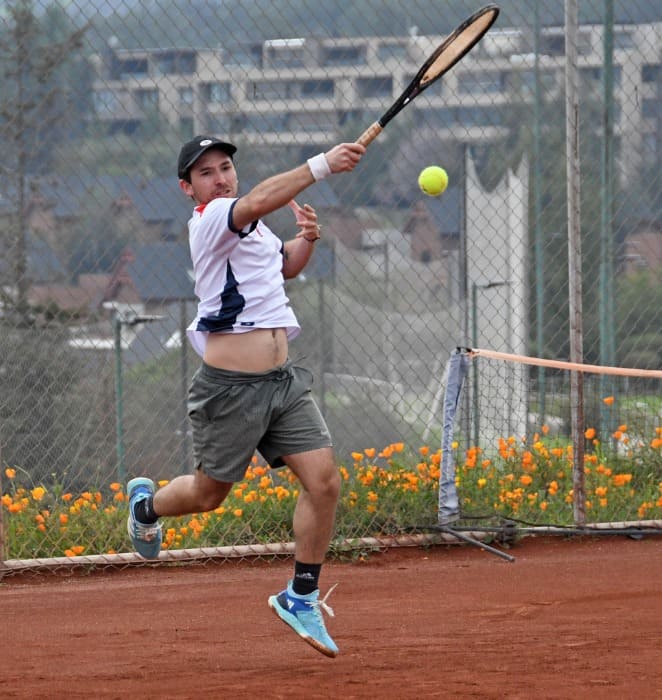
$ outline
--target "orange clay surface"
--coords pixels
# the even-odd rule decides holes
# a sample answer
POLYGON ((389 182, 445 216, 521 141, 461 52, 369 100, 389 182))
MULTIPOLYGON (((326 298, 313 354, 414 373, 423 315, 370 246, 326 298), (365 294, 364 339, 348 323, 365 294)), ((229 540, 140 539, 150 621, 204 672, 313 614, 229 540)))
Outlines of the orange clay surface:
POLYGON ((269 610, 266 597, 282 588, 291 571, 292 560, 227 562, 193 566, 146 566, 79 574, 7 575, 0 583, 0 697, 56 700, 60 698, 162 700, 172 698, 330 699, 367 698, 374 700, 441 698, 512 700, 571 699, 653 700, 662 697, 662 536, 639 540, 612 536, 587 539, 523 538, 508 551, 517 558, 513 564, 470 545, 391 549, 370 554, 365 562, 328 561, 322 572, 322 590, 339 583, 329 600, 337 615, 326 622, 342 653, 335 659, 326 658, 302 641, 269 610))

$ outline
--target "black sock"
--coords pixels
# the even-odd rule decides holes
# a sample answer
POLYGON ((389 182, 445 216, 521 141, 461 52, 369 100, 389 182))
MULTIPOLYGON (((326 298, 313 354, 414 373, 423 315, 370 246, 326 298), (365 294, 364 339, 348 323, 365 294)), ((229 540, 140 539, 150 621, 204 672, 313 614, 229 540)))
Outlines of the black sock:
POLYGON ((134 516, 140 523, 147 524, 154 524, 158 519, 158 515, 154 512, 153 505, 153 496, 150 496, 136 503, 134 510, 134 516))
POLYGON ((306 595, 315 591, 318 587, 318 582, 322 564, 306 564, 295 560, 295 568, 292 586, 294 592, 299 595, 306 595))

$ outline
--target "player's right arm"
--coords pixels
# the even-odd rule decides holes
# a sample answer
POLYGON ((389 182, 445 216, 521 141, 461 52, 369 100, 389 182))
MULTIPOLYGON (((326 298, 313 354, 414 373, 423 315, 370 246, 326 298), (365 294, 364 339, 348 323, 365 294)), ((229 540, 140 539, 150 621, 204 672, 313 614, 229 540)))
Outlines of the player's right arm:
MULTIPOLYGON (((235 229, 241 229, 252 222, 265 216, 286 205, 304 190, 316 181, 307 162, 293 169, 270 177, 260 183, 237 201, 232 214, 232 222, 235 229)), ((331 173, 349 172, 357 165, 365 151, 365 147, 356 143, 344 143, 336 146, 325 154, 326 160, 331 173)))

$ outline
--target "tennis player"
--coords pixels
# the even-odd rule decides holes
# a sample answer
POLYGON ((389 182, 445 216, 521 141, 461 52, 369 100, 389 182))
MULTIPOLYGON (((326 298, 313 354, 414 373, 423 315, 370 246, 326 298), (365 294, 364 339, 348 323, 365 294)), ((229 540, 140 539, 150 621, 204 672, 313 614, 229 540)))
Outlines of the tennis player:
POLYGON ((152 480, 141 476, 128 482, 129 509, 128 530, 137 553, 148 559, 158 557, 163 537, 159 518, 214 510, 226 498, 234 483, 242 480, 256 449, 274 469, 287 465, 300 481, 301 490, 294 512, 295 563, 293 576, 283 591, 268 598, 268 604, 279 617, 312 646, 327 656, 335 657, 339 650, 325 628, 322 612, 333 613, 319 593, 320 572, 332 534, 341 483, 329 431, 311 393, 312 375, 288 358, 288 344, 301 330, 284 290, 284 280, 298 276, 309 260, 321 230, 315 210, 309 204, 299 205, 293 200, 313 183, 332 174, 352 171, 366 151, 363 145, 345 142, 295 168, 266 179, 239 198, 234 145, 211 136, 198 136, 182 146, 178 161, 179 186, 196 203, 188 227, 199 313, 187 332, 202 361, 189 389, 188 409, 193 435, 194 473, 177 477, 157 491, 152 480), (260 219, 287 205, 291 206, 299 232, 284 244, 260 219))

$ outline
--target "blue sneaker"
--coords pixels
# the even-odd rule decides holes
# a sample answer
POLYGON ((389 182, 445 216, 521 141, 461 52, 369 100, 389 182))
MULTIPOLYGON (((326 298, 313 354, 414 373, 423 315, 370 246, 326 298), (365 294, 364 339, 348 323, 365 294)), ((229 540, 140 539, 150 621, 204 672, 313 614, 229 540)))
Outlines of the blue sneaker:
POLYGON ((287 624, 308 643, 323 654, 330 657, 335 657, 339 652, 338 648, 329 635, 325 627, 322 611, 334 616, 332 608, 326 604, 326 600, 334 589, 335 585, 328 591, 324 599, 319 600, 319 590, 304 596, 293 593, 291 580, 286 589, 279 594, 269 597, 268 602, 271 609, 287 624))
POLYGON ((128 481, 127 492, 129 499, 129 514, 127 524, 128 533, 136 550, 145 559, 157 559, 161 550, 162 536, 162 527, 160 523, 145 524, 137 520, 134 515, 134 509, 136 504, 154 494, 155 486, 151 479, 139 477, 128 481))

